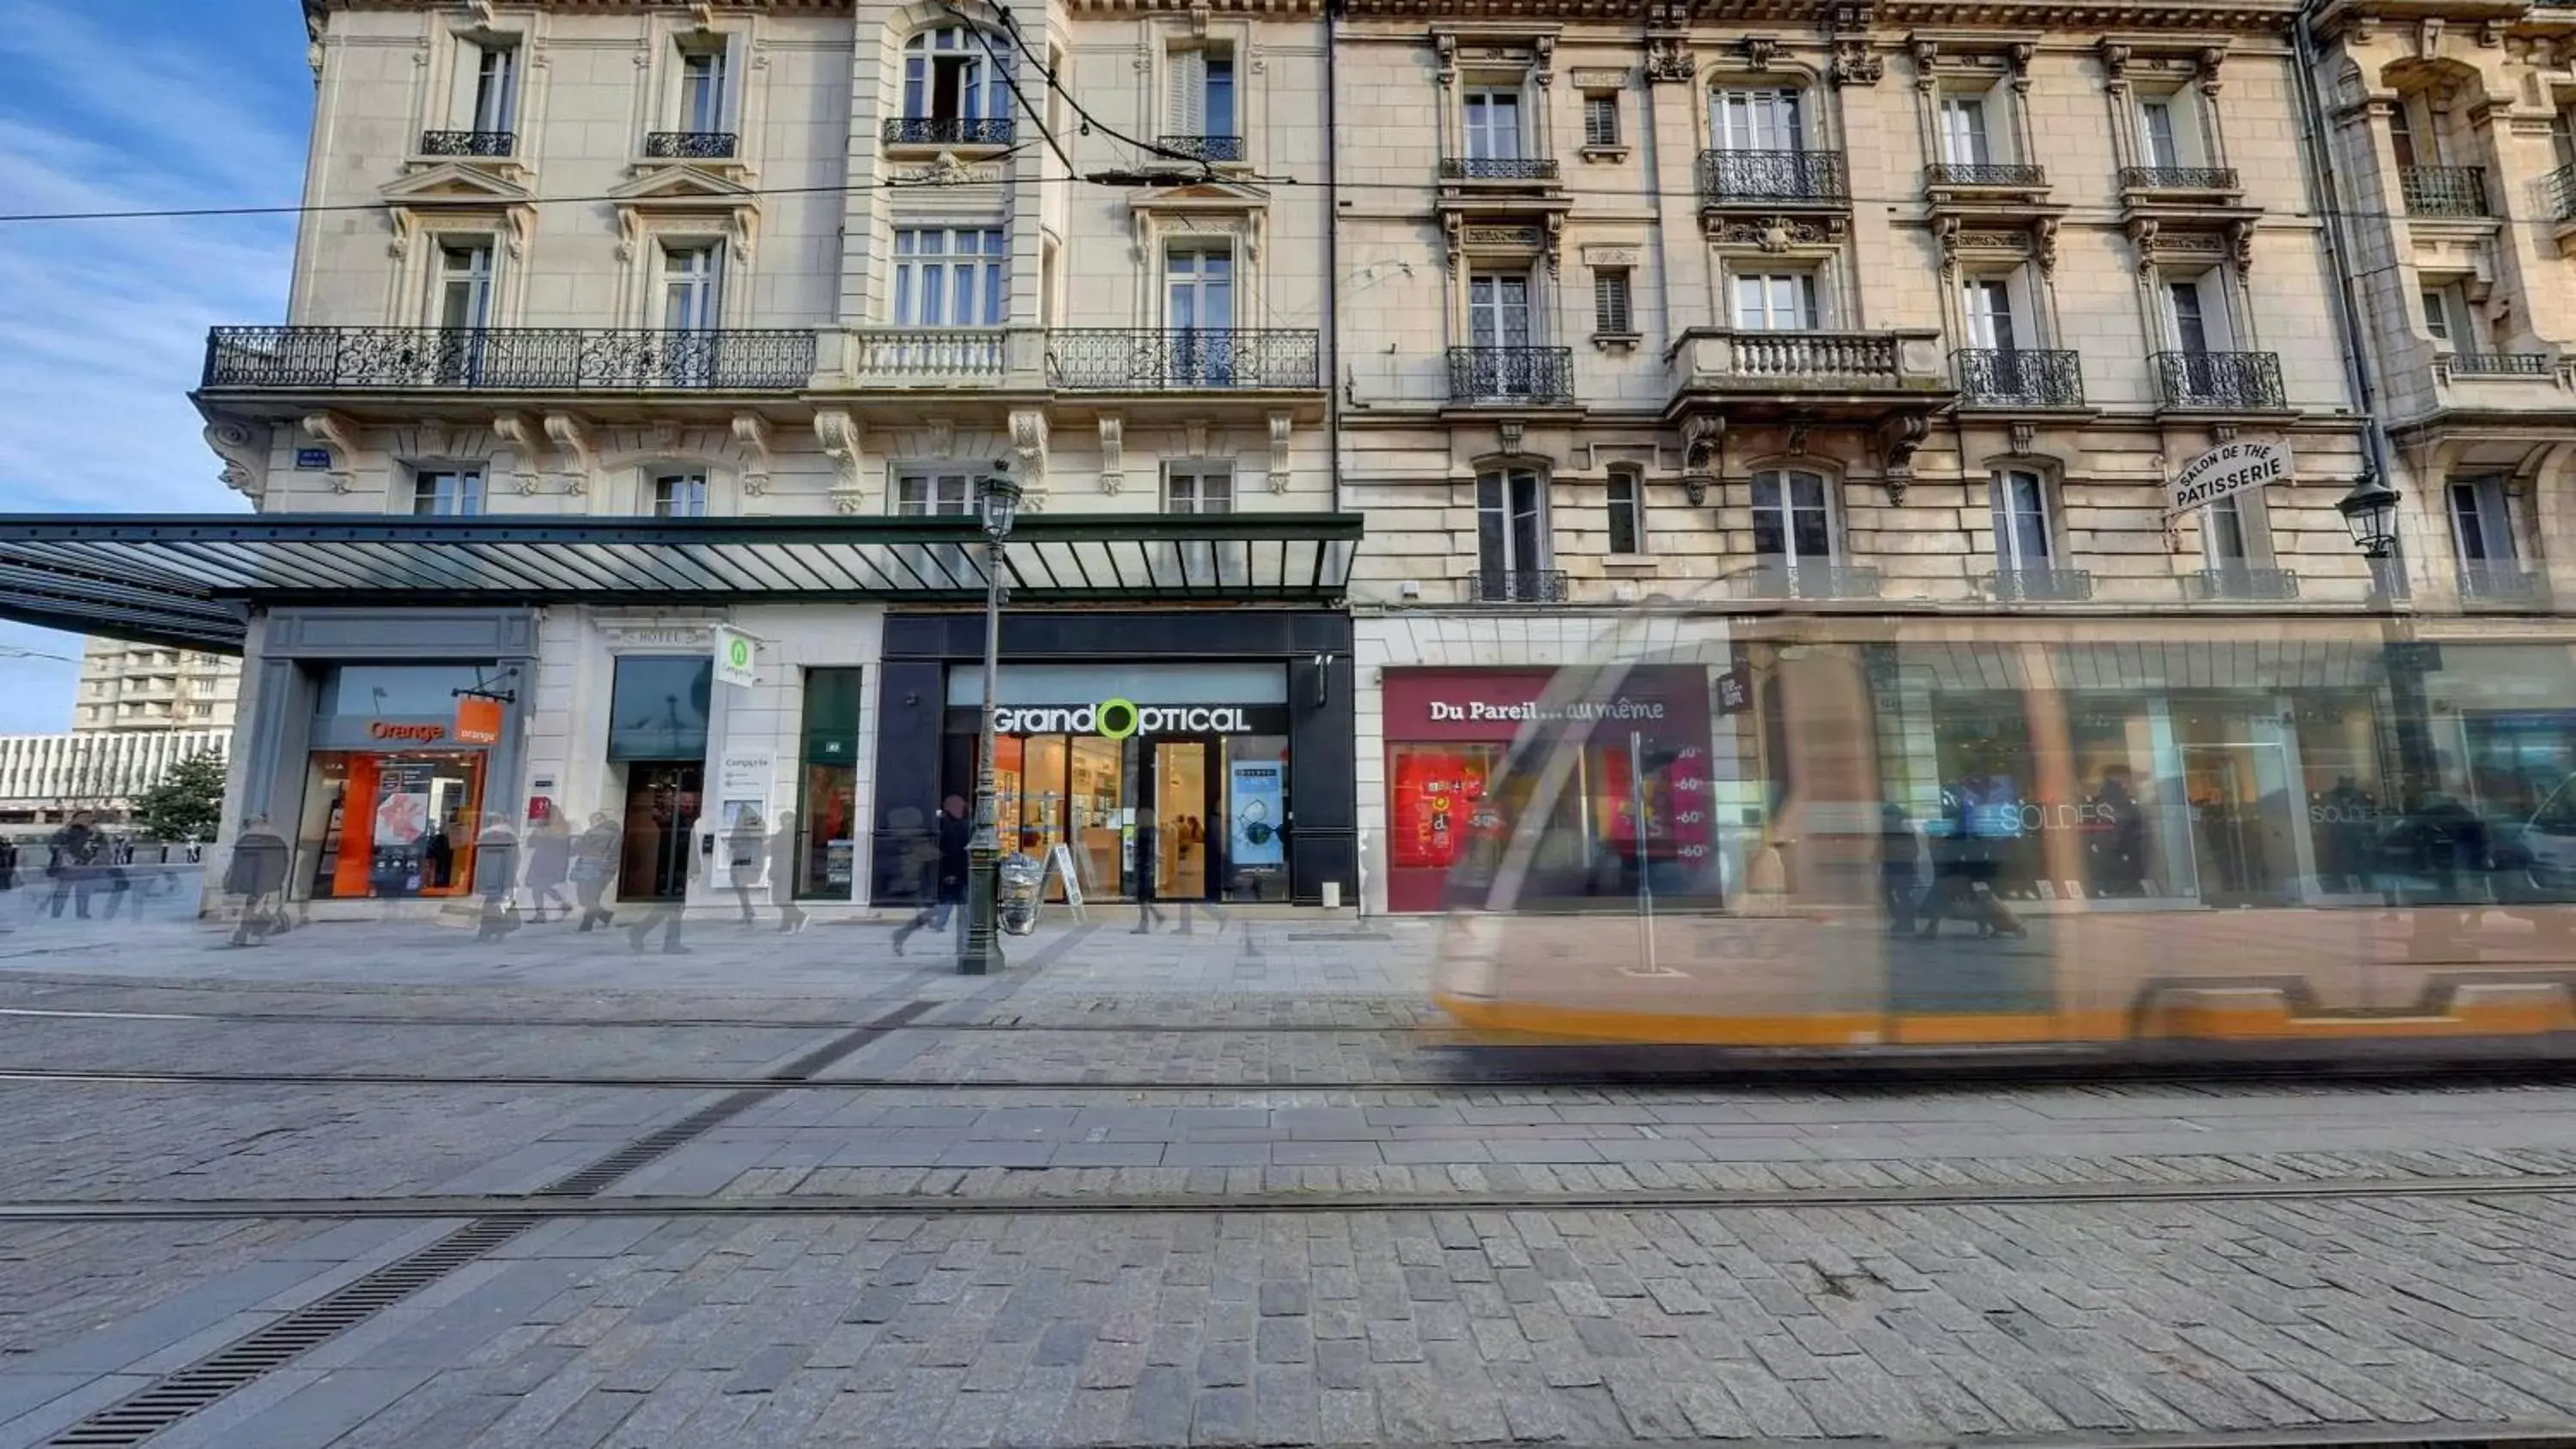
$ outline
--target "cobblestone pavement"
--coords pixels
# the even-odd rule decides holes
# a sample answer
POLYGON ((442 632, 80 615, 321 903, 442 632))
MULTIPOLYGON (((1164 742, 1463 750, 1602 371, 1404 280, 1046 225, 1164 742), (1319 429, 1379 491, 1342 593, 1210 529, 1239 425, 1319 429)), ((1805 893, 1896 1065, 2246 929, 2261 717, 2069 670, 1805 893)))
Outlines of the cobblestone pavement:
MULTIPOLYGON (((907 1002, 923 1013, 820 1068, 828 1078, 752 1102, 610 1185, 640 1216, 556 1215, 151 1439, 169 1446, 574 1446, 1629 1443, 1753 1440, 2096 1442, 2142 1435, 2576 1430, 2576 1190, 2576 1085, 2269 1083, 1777 1088, 1480 1086, 1452 1079, 1409 929, 1239 921, 1223 941, 1127 938, 1119 921, 1016 944, 1014 971, 982 981, 864 948, 882 929, 832 926, 667 961, 585 941, 488 960, 433 926, 391 942, 321 926, 270 953, 215 951, 195 926, 116 948, 0 940, 0 1068, 757 1076, 907 1002), (1277 955, 1268 976, 1240 971, 1245 924, 1277 955), (745 1220, 679 1214, 669 1195, 737 1205, 745 1220), (1355 1193, 1430 1199, 1421 1211, 1354 1201, 1355 1193)), ((688 1087, 152 1085, 0 1081, 0 1197, 14 1202, 527 1193, 724 1097, 688 1087)), ((447 1233, 461 1221, 248 1219, 193 1223, 0 1223, 0 1449, 30 1444, 447 1233)))

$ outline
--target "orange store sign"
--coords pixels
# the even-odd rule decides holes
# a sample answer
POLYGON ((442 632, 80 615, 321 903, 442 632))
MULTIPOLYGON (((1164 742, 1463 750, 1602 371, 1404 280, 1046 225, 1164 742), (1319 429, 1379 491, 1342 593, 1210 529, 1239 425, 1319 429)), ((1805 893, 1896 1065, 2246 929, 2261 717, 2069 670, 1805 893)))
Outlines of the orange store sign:
POLYGON ((468 695, 458 698, 454 726, 455 737, 462 743, 491 745, 498 742, 502 726, 501 700, 494 698, 468 695))
POLYGON ((375 721, 369 727, 369 737, 379 740, 427 743, 446 738, 446 728, 436 723, 402 723, 375 721))

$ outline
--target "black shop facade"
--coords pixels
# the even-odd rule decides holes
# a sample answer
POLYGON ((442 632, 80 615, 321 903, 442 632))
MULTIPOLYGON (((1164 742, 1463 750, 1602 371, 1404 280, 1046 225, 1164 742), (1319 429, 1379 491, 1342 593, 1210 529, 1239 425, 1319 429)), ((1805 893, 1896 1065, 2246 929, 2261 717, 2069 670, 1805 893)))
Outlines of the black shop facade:
MULTIPOLYGON (((1356 900, 1355 770, 1350 618, 1336 611, 1011 611, 1002 620, 996 709, 995 794, 1002 845, 1055 861, 1046 894, 1061 901, 1066 868, 1087 902, 1132 900, 1147 883, 1158 899, 1313 905, 1356 900)), ((888 615, 880 684, 873 898, 888 905, 923 900, 933 886, 916 864, 943 798, 973 799, 981 699, 984 616, 960 612, 888 615)))

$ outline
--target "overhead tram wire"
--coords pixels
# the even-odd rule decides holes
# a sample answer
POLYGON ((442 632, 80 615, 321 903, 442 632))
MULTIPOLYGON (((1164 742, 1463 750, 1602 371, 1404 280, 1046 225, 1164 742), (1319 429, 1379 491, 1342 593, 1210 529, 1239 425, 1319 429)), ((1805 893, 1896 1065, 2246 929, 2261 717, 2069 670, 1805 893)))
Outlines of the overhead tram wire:
MULTIPOLYGON (((1196 156, 1130 136, 1094 116, 1061 80, 1054 67, 1031 48, 1007 5, 994 5, 1004 32, 1045 80, 1051 93, 1063 99, 1079 118, 1086 134, 1095 130, 1119 142, 1156 157, 1196 165, 1203 181, 1214 179, 1214 166, 1205 155, 1196 156)), ((1105 171, 1083 178, 1102 185, 1129 186, 1161 184, 1162 178, 1148 174, 1105 171)), ((1300 184, 1292 178, 1257 178, 1279 184, 1300 184)))
MULTIPOLYGON (((982 26, 951 0, 938 0, 941 9, 958 19, 977 42, 992 64, 996 75, 1009 90, 1013 98, 1069 173, 1079 174, 1075 164, 1036 108, 1030 106, 1019 87, 1014 68, 1004 63, 1000 54, 993 47, 982 26)), ((1048 76, 1050 87, 1054 86, 1053 77, 1048 76)))

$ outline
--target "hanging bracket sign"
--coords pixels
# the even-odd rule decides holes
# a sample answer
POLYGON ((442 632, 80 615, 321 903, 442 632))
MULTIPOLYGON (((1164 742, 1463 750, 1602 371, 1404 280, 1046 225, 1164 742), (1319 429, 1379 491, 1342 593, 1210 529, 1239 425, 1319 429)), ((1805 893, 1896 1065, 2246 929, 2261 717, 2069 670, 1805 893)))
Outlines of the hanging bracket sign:
POLYGON ((2169 484, 2167 514, 2169 518, 2204 507, 2237 493, 2289 481, 2293 475, 2292 453, 2285 441, 2239 440, 2219 444, 2196 457, 2175 474, 2169 484))
POLYGON ((751 635, 719 624, 712 629, 714 656, 714 680, 720 684, 744 688, 751 688, 756 680, 756 643, 751 635))

